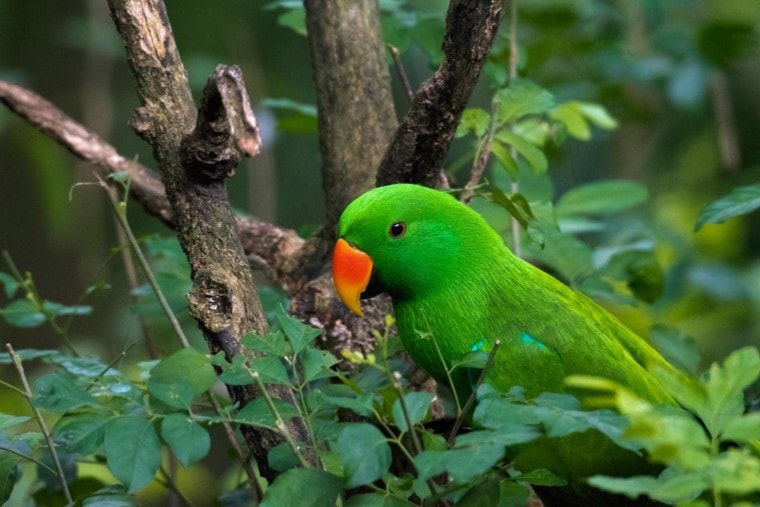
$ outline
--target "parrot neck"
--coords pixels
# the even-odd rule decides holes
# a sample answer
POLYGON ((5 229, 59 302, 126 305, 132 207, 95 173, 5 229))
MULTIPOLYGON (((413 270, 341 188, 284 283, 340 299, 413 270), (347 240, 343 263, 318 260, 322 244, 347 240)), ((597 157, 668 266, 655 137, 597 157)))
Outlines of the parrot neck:
POLYGON ((490 326, 498 324, 502 317, 503 309, 509 307, 509 299, 516 297, 511 281, 520 279, 523 263, 502 244, 503 251, 481 251, 462 258, 462 265, 450 264, 441 272, 440 282, 430 290, 410 298, 394 298, 394 309, 399 334, 407 350, 415 362, 439 381, 447 381, 442 357, 448 365, 479 346, 491 347, 488 340, 490 326))

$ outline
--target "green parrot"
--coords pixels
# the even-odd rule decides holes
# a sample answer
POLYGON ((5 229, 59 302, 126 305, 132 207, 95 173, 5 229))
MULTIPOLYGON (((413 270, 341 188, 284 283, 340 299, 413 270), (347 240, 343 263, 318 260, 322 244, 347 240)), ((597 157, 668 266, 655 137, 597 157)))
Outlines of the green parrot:
MULTIPOLYGON (((440 382, 447 384, 444 367, 432 340, 436 341, 445 361, 450 364, 475 349, 490 350, 496 340, 501 341, 485 381, 503 392, 521 385, 529 398, 544 392, 568 392, 564 378, 575 373, 610 378, 651 403, 676 403, 649 371, 656 365, 676 371, 654 348, 586 296, 571 289, 548 274, 515 256, 479 214, 443 192, 412 184, 396 184, 373 189, 350 203, 340 218, 332 268, 337 293, 347 307, 362 316, 360 300, 385 291, 391 296, 399 335, 412 360, 440 382)), ((545 466, 569 479, 569 486, 555 491, 560 500, 555 505, 608 505, 611 500, 584 483, 583 478, 597 473, 624 475, 653 472, 645 458, 615 446, 603 434, 591 431, 557 440, 545 439, 518 451, 515 461, 524 470, 545 466)), ((464 394, 472 387, 466 372, 453 379, 453 389, 464 394)), ((615 497, 615 505, 644 505, 615 497)))

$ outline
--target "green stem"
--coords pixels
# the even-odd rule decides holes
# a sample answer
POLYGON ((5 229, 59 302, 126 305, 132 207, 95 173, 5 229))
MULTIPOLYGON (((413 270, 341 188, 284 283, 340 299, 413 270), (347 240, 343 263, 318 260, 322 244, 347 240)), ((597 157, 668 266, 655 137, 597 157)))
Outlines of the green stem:
MULTIPOLYGON (((509 67, 509 73, 510 83, 514 82, 517 76, 517 69, 519 57, 519 50, 517 38, 518 20, 518 0, 511 0, 510 5, 510 32, 509 36, 510 44, 509 67)), ((516 256, 521 257, 522 253, 520 225, 517 219, 513 216, 511 219, 511 226, 513 242, 513 251, 516 256)), ((519 185, 517 181, 511 181, 511 194, 519 193, 519 185)), ((513 145, 510 151, 513 159, 517 160, 518 154, 516 149, 513 145)))
MULTIPOLYGON (((108 195, 116 216, 137 258, 140 265, 164 312, 172 325, 183 348, 190 348, 189 343, 176 317, 164 295, 158 283, 146 258, 143 253, 127 219, 126 207, 126 201, 119 201, 115 195, 115 191, 102 180, 99 181, 108 195)), ((126 187, 126 191, 128 191, 128 183, 126 187)))
POLYGON ((496 352, 500 345, 500 340, 497 340, 490 351, 485 364, 462 411, 456 418, 448 439, 448 445, 452 446, 456 436, 464 421, 467 414, 474 404, 477 398, 477 390, 484 381, 488 371, 492 365, 496 352))
POLYGON ((54 475, 58 475, 57 471, 46 464, 32 457, 19 452, 7 447, 0 446, 0 451, 7 452, 34 463, 46 469, 54 475))
POLYGON ((437 355, 443 366, 445 374, 447 378, 448 384, 452 392, 454 399, 457 411, 457 417, 462 413, 462 408, 457 391, 454 385, 453 380, 449 366, 445 360, 435 337, 431 336, 430 338, 434 344, 437 355))
POLYGON ((73 504, 73 499, 69 490, 61 464, 50 432, 40 412, 35 406, 32 401, 33 395, 23 368, 22 362, 10 343, 6 343, 6 348, 16 368, 24 388, 24 395, 34 414, 46 442, 54 464, 56 469, 56 474, 61 484, 68 505, 73 504))
POLYGON ((258 386, 276 420, 276 428, 289 445, 297 457, 302 467, 309 468, 309 464, 305 459, 299 449, 297 444, 290 433, 285 422, 274 404, 272 399, 258 373, 259 372, 252 371, 246 364, 245 369, 247 370, 258 386))
POLYGON ((391 376, 392 385, 396 391, 403 415, 406 422, 407 426, 415 453, 418 454, 423 450, 417 434, 409 416, 408 409, 405 402, 403 389, 400 382, 401 376, 400 372, 393 372, 391 376))
POLYGON ((34 305, 35 309, 41 313, 57 335, 61 338, 65 345, 74 357, 80 357, 70 340, 66 331, 58 325, 54 316, 45 308, 43 299, 37 290, 32 277, 29 272, 23 277, 7 251, 3 251, 3 256, 10 270, 14 277, 25 290, 27 299, 34 305))

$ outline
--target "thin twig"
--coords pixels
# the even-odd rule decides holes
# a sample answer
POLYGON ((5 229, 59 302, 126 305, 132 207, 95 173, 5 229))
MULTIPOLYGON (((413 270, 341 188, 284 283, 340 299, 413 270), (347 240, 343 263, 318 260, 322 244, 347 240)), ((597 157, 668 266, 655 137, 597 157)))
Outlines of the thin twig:
POLYGON ((396 70, 398 74, 406 94, 410 102, 413 102, 415 95, 410 83, 404 67, 401 61, 398 49, 394 46, 388 44, 387 46, 392 56, 396 70))
POLYGON ((96 174, 101 186, 105 189, 116 216, 127 237, 128 241, 136 255, 139 263, 162 308, 174 329, 183 348, 190 348, 189 343, 174 313, 164 295, 137 240, 132 231, 126 216, 126 201, 119 201, 115 194, 115 190, 104 181, 100 176, 96 174))
POLYGON ((274 404, 271 396, 267 390, 265 385, 261 379, 259 373, 250 369, 249 365, 243 365, 258 386, 266 401, 272 413, 276 419, 275 427, 291 448, 294 453, 297 457, 301 465, 305 468, 311 467, 306 460, 299 449, 297 444, 290 433, 287 425, 274 404))
POLYGON ((452 446, 456 436, 463 423, 467 414, 474 404, 477 398, 477 390, 484 381, 486 377, 487 373, 491 366, 495 357, 496 352, 500 345, 500 340, 497 340, 490 351, 483 369, 482 370, 463 409, 456 419, 452 427, 448 440, 448 445, 452 446))
POLYGON ((85 390, 88 390, 105 375, 108 371, 110 369, 120 361, 125 358, 127 353, 132 347, 136 345, 136 342, 132 342, 132 343, 128 345, 102 370, 98 374, 90 383, 85 390))
MULTIPOLYGON (((517 69, 519 58, 517 35, 518 23, 518 0, 511 0, 510 11, 510 32, 509 36, 510 44, 509 67, 509 73, 510 83, 513 83, 517 76, 517 69)), ((513 252, 517 257, 521 257, 522 252, 520 226, 519 221, 512 215, 511 222, 511 226, 513 242, 513 252)), ((519 183, 513 180, 511 183, 511 194, 519 193, 519 183)), ((515 147, 511 145, 511 155, 514 160, 517 160, 518 154, 515 147)))
POLYGON ((6 348, 15 366, 24 387, 24 395, 33 412, 47 444, 54 464, 56 469, 56 474, 61 484, 68 505, 73 504, 73 499, 69 490, 61 464, 50 432, 40 412, 32 402, 33 394, 24 371, 21 359, 15 352, 11 344, 6 342, 6 348))
POLYGON ((404 399, 404 393, 400 382, 401 374, 397 371, 393 371, 392 376, 393 381, 392 384, 397 394, 399 403, 401 407, 404 418, 406 422, 407 426, 415 453, 415 454, 419 454, 423 449, 409 415, 408 408, 404 399))
POLYGON ((474 190, 480 181, 484 172, 492 151, 491 149, 495 133, 497 121, 497 112, 500 102, 498 99, 494 99, 491 110, 491 116, 487 133, 481 144, 471 171, 469 180, 460 196, 460 201, 468 204, 474 194, 474 190))
POLYGON ((24 278, 21 274, 11 257, 8 251, 3 250, 3 256, 12 274, 23 288, 26 293, 27 298, 35 307, 38 312, 42 313, 46 320, 53 330, 61 339, 74 357, 80 357, 69 337, 67 331, 58 324, 53 314, 51 314, 45 306, 43 299, 37 290, 31 274, 27 272, 24 278))
MULTIPOLYGON (((226 437, 240 460, 242 467, 248 478, 248 482, 252 492, 254 505, 257 506, 263 496, 263 491, 257 477, 249 460, 238 443, 232 425, 225 419, 222 423, 226 437)), ((225 416, 221 406, 214 393, 210 391, 208 391, 209 398, 214 407, 216 413, 221 417, 225 416)))

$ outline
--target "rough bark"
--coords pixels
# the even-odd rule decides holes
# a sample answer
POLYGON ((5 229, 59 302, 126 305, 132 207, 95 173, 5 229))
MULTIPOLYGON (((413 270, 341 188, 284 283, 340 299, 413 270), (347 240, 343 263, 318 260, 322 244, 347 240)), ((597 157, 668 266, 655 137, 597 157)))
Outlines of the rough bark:
POLYGON ((433 187, 438 182, 440 173, 462 113, 472 93, 495 37, 505 10, 505 0, 453 0, 448 9, 443 46, 444 58, 434 75, 424 83, 416 93, 411 108, 399 126, 377 172, 377 186, 401 182, 416 183, 433 187))
POLYGON ((305 0, 306 20, 317 99, 319 137, 322 162, 322 176, 326 207, 325 225, 311 251, 303 251, 308 257, 301 267, 310 279, 324 267, 329 246, 333 242, 338 218, 348 203, 374 186, 374 175, 397 123, 391 92, 389 75, 380 30, 377 0, 305 0))
MULTIPOLYGON (((133 120, 134 129, 152 145, 155 158, 159 167, 180 243, 188 258, 193 284, 188 300, 191 313, 197 320, 212 353, 222 349, 229 358, 245 352, 238 341, 248 332, 265 333, 267 326, 255 288, 251 270, 238 238, 237 225, 227 198, 224 180, 232 174, 241 154, 254 153, 258 148, 258 135, 238 70, 222 68, 209 80, 198 119, 184 68, 175 44, 163 0, 108 0, 112 16, 123 41, 141 104, 133 120)), ((280 440, 272 433, 244 428, 244 434, 264 476, 271 480, 277 474, 267 466, 266 451, 280 440)), ((231 388, 234 398, 244 404, 258 394, 256 388, 248 387, 231 388)), ((294 419, 289 429, 297 440, 309 442, 308 434, 302 421, 294 419)), ((271 390, 274 396, 291 402, 295 399, 289 390, 278 387, 271 390)))

